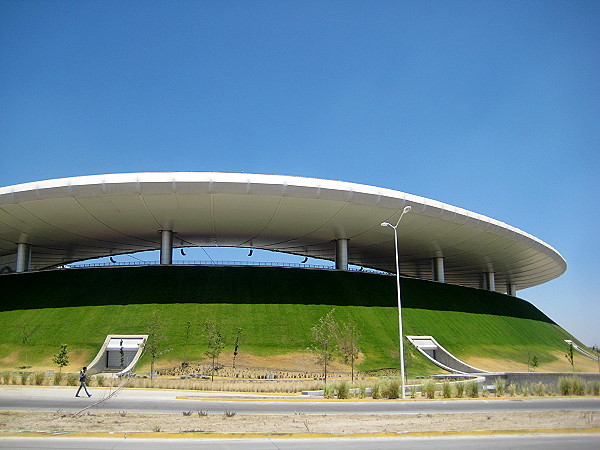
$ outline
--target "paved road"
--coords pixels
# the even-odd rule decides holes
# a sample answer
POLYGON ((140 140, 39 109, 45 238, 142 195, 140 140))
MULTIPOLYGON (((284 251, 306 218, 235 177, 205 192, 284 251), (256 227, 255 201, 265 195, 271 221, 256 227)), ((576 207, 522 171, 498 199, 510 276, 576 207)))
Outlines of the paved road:
POLYGON ((546 450, 579 449, 599 449, 598 435, 587 434, 585 435, 532 435, 510 436, 410 438, 349 439, 340 438, 332 439, 281 439, 277 440, 267 439, 212 439, 208 440, 196 439, 173 440, 169 439, 105 439, 89 438, 85 439, 73 438, 0 438, 0 448, 23 449, 116 449, 138 449, 142 450, 172 448, 180 450, 193 449, 213 449, 217 450, 234 449, 256 450, 261 449, 342 449, 370 450, 389 449, 435 449, 456 450, 490 448, 499 449, 542 449, 546 450))
MULTIPOLYGON (((115 397, 93 407, 94 411, 116 412, 120 411, 137 412, 163 412, 167 413, 202 410, 212 412, 234 411, 239 414, 292 414, 296 412, 305 414, 366 413, 442 413, 465 412, 536 411, 553 410, 600 410, 600 398, 594 398, 498 399, 435 401, 363 401, 333 402, 279 401, 275 400, 255 401, 248 398, 241 400, 237 397, 214 399, 216 394, 185 391, 157 391, 132 389, 122 391, 115 397), (177 396, 195 396, 199 400, 178 399, 177 396)), ((107 396, 108 389, 93 389, 93 398, 74 398, 75 388, 51 387, 10 387, 0 387, 0 410, 18 410, 77 411, 107 396)))

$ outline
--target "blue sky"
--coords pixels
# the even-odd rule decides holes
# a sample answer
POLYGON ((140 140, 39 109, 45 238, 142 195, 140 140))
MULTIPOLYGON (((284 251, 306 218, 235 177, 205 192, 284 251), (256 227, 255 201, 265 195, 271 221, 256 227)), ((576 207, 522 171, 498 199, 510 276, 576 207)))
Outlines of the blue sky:
POLYGON ((473 210, 525 230, 555 247, 567 259, 568 271, 559 279, 519 293, 588 345, 600 343, 598 210, 600 155, 600 3, 592 1, 355 2, 349 1, 169 1, 0 1, 0 185, 87 174, 146 171, 221 171, 283 174, 343 180, 396 189, 473 210))

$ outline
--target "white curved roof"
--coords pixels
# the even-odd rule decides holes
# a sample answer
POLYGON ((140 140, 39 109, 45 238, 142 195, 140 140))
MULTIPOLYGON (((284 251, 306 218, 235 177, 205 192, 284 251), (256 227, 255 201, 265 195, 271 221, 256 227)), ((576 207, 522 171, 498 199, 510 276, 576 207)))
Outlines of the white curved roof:
POLYGON ((335 260, 335 239, 348 238, 348 263, 394 272, 395 267, 393 231, 379 224, 384 221, 395 223, 405 205, 412 205, 412 211, 403 218, 398 231, 401 263, 400 273, 423 278, 431 278, 431 257, 444 257, 446 282, 479 287, 482 272, 495 272, 498 290, 503 290, 503 283, 511 282, 521 289, 541 284, 561 275, 566 269, 566 263, 560 254, 548 244, 518 229, 488 217, 440 202, 393 190, 345 182, 300 177, 234 173, 196 172, 136 173, 87 176, 33 182, 0 188, 0 256, 4 262, 16 255, 17 242, 32 244, 32 268, 43 268, 95 257, 161 248, 159 230, 168 229, 176 232, 175 245, 252 247, 335 260))

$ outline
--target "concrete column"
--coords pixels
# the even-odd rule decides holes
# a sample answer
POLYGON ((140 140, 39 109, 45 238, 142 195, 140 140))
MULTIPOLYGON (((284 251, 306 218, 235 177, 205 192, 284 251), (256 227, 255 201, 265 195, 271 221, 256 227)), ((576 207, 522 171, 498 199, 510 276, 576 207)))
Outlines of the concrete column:
POLYGON ((344 238, 335 240, 336 246, 336 269, 341 270, 348 270, 348 246, 347 248, 348 239, 344 238))
POLYGON ((491 291, 495 291, 495 273, 493 272, 487 272, 485 273, 484 274, 484 289, 491 291))
POLYGON ((517 293, 516 284, 514 283, 510 283, 509 281, 506 286, 506 293, 511 296, 516 297, 516 291, 517 293))
POLYGON ((172 264, 173 239, 173 230, 161 230, 161 239, 160 262, 161 265, 168 265, 172 264))
POLYGON ((441 282, 445 282, 444 267, 444 262, 443 257, 435 257, 433 258, 432 259, 432 267, 433 281, 441 282))
POLYGON ((17 243, 17 255, 16 272, 24 272, 30 270, 31 254, 31 245, 26 243, 17 243))

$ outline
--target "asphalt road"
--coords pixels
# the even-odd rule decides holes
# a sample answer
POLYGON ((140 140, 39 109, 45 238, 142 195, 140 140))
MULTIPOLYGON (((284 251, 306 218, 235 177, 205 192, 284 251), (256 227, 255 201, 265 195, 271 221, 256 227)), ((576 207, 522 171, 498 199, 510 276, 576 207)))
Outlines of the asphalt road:
POLYGON ((234 449, 256 450, 261 449, 341 449, 371 450, 388 449, 435 449, 456 450, 489 448, 500 449, 542 449, 546 450, 579 449, 599 449, 598 434, 585 434, 583 435, 530 435, 508 436, 490 436, 402 438, 350 439, 341 438, 327 439, 181 439, 128 439, 116 438, 110 439, 88 438, 83 439, 63 437, 47 438, 0 438, 0 448, 23 449, 116 449, 141 449, 145 450, 154 449, 175 448, 179 450, 192 449, 213 449, 217 450, 234 449))
MULTIPOLYGON (((282 401, 273 399, 259 400, 237 395, 215 399, 216 394, 193 391, 181 391, 163 390, 159 391, 131 389, 121 391, 117 396, 92 407, 91 411, 120 412, 161 412, 168 413, 199 410, 222 413, 226 411, 234 411, 239 414, 291 414, 295 413, 316 414, 416 413, 493 412, 512 411, 579 410, 600 410, 600 398, 495 399, 432 401, 396 401, 392 400, 378 401, 296 401, 289 399, 282 401), (198 398, 194 400, 176 398, 180 396, 185 396, 198 398)), ((76 411, 99 401, 108 395, 109 389, 92 389, 93 397, 74 398, 76 388, 52 387, 26 387, 8 386, 0 388, 0 410, 17 410, 76 411)))

